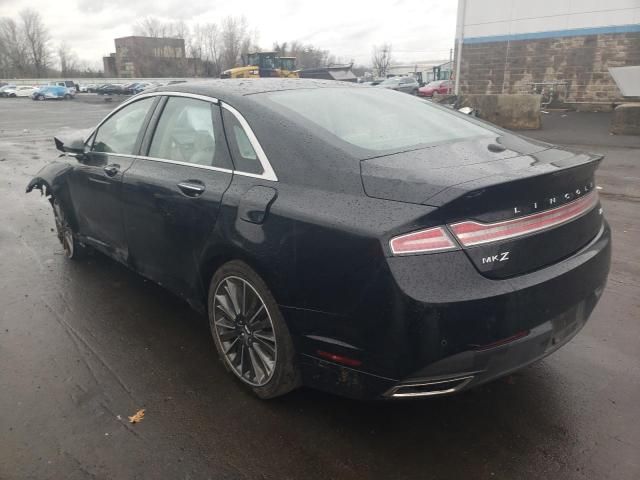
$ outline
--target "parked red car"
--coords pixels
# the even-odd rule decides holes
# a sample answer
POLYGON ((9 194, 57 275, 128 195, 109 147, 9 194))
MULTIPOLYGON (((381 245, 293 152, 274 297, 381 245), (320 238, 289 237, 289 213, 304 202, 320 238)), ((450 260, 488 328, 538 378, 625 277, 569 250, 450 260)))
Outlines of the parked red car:
POLYGON ((447 94, 453 92, 454 82, 451 80, 439 80, 437 81, 433 81, 422 87, 418 88, 418 96, 427 97, 432 97, 434 93, 443 94, 447 94))

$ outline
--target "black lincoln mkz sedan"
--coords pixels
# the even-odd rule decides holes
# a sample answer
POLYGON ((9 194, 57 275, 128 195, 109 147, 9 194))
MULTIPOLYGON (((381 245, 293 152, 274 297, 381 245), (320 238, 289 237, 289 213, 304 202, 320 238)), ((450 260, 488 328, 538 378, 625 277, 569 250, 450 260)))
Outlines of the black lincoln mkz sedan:
POLYGON ((261 398, 271 398, 305 385, 356 398, 395 398, 446 394, 468 389, 528 365, 562 346, 582 328, 604 289, 610 262, 610 231, 599 202, 593 174, 602 158, 526 139, 464 115, 394 91, 342 83, 293 79, 255 79, 184 83, 145 92, 120 105, 85 138, 55 141, 67 157, 47 165, 27 186, 45 192, 53 207, 58 234, 68 258, 76 258, 87 249, 99 250, 185 299, 197 310, 208 315, 215 346, 226 368, 261 398))

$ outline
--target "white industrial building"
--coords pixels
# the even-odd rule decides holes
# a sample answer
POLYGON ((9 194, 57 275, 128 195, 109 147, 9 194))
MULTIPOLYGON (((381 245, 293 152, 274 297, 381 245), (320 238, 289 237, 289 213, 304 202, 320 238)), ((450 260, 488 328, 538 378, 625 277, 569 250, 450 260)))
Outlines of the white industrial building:
POLYGON ((564 102, 603 104, 619 101, 622 96, 608 69, 640 65, 640 0, 459 0, 456 39, 456 82, 459 93, 502 93, 551 92, 564 102))

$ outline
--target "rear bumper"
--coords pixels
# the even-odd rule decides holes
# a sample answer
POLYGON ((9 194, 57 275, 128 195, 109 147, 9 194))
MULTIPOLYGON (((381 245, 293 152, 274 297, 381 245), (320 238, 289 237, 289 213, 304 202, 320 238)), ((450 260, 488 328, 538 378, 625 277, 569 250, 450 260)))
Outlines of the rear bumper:
POLYGON ((490 280, 478 274, 467 259, 458 264, 449 258, 446 266, 430 265, 426 260, 418 269, 432 285, 427 289, 416 287, 417 270, 404 271, 400 263, 391 269, 399 288, 392 301, 386 299, 367 312, 368 318, 359 327, 364 330, 362 342, 351 342, 355 349, 332 345, 332 352, 362 360, 362 367, 351 368, 318 358, 315 353, 318 349, 326 350, 328 346, 306 338, 296 341, 304 383, 319 389, 354 398, 364 399, 410 397, 449 394, 469 389, 517 370, 548 355, 569 341, 581 330, 604 290, 609 269, 611 246, 609 226, 604 221, 600 232, 590 243, 567 259, 538 271, 507 280, 490 280), (386 324, 372 318, 376 311, 378 316, 390 317, 386 324), (385 330, 375 335, 372 328, 384 326, 385 330), (461 280, 467 274, 471 279, 461 280), (381 307, 386 302, 391 307, 381 307))
POLYGON ((429 396, 456 393, 485 383, 518 370, 554 352, 573 338, 584 327, 590 312, 590 305, 595 305, 603 290, 599 289, 573 309, 528 331, 523 337, 500 346, 484 349, 462 352, 435 363, 416 373, 410 377, 397 383, 382 395, 391 398, 429 396))

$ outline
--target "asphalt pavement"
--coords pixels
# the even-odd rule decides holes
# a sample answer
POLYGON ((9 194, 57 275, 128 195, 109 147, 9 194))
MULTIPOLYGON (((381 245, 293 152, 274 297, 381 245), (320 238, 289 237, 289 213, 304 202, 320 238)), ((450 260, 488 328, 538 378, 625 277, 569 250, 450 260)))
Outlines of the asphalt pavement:
POLYGON ((50 206, 37 192, 26 195, 23 190, 34 173, 57 156, 51 137, 56 133, 93 126, 115 105, 90 97, 69 101, 34 102, 28 99, 0 99, 0 479, 412 479, 640 479, 640 140, 637 136, 618 142, 606 134, 606 117, 595 117, 595 130, 608 139, 597 142, 558 114, 552 114, 542 131, 527 134, 606 154, 598 176, 605 213, 613 228, 614 247, 612 269, 607 289, 585 328, 570 343, 546 359, 504 379, 452 397, 394 402, 358 402, 304 389, 272 401, 262 401, 245 392, 217 359, 206 321, 177 298, 98 253, 81 262, 67 261, 57 240, 50 206), (140 423, 130 424, 127 417, 144 408, 146 414, 140 423))

